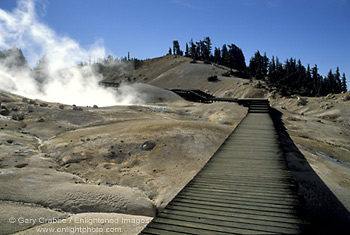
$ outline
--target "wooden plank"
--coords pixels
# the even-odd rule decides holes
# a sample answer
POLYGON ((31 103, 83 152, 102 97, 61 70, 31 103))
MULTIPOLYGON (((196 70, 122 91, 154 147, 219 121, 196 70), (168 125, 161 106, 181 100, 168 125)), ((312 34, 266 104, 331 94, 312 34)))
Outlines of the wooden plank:
POLYGON ((144 231, 154 234, 262 234, 301 234, 305 222, 298 217, 297 208, 300 203, 295 189, 297 186, 294 181, 283 154, 278 136, 269 113, 268 100, 253 99, 240 101, 250 106, 249 113, 236 129, 204 167, 147 227, 144 231))
POLYGON ((157 227, 160 227, 160 223, 162 224, 161 228, 171 228, 172 231, 189 231, 196 234, 206 234, 210 235, 217 234, 272 234, 267 232, 254 230, 255 229, 246 229, 230 227, 227 227, 220 225, 201 223, 199 221, 183 220, 184 219, 188 219, 181 216, 168 216, 173 218, 168 218, 158 217, 157 223, 158 223, 157 227), (173 227, 169 226, 173 225, 173 227), (186 230, 183 229, 186 228, 186 230))
POLYGON ((189 202, 197 204, 206 205, 214 205, 214 206, 230 208, 239 209, 251 210, 263 212, 272 212, 284 214, 291 214, 296 215, 296 211, 292 208, 274 208, 265 206, 253 205, 246 205, 239 202, 234 202, 233 200, 230 204, 223 202, 219 202, 211 200, 206 200, 192 199, 188 198, 176 197, 173 201, 180 202, 189 202))
POLYGON ((199 218, 200 221, 204 223, 210 223, 224 225, 231 227, 231 226, 246 229, 251 229, 252 227, 260 231, 264 231, 278 233, 292 233, 299 232, 300 227, 298 224, 284 223, 280 223, 272 221, 256 219, 256 216, 254 219, 250 218, 243 218, 239 216, 235 216, 226 214, 209 214, 202 210, 200 211, 189 211, 168 209, 164 211, 166 215, 175 215, 183 217, 182 219, 187 218, 191 220, 189 217, 199 218))
POLYGON ((206 214, 218 215, 234 217, 256 221, 260 221, 262 223, 266 223, 264 222, 270 223, 277 226, 295 227, 295 226, 300 224, 302 222, 298 219, 292 218, 286 218, 277 216, 269 215, 271 216, 265 215, 261 215, 245 213, 233 211, 219 210, 215 208, 210 208, 204 207, 204 208, 193 206, 187 206, 187 207, 170 204, 164 211, 169 210, 167 209, 177 211, 185 211, 201 213, 206 214))
POLYGON ((238 197, 226 198, 221 197, 217 197, 201 195, 185 194, 182 193, 177 196, 178 199, 187 199, 203 201, 208 202, 212 202, 230 205, 236 205, 238 204, 242 206, 246 206, 251 207, 258 208, 261 210, 274 210, 278 211, 283 210, 283 211, 288 210, 292 210, 295 208, 295 204, 283 204, 279 203, 279 201, 272 202, 270 201, 268 202, 257 199, 255 200, 251 200, 238 197))
POLYGON ((215 205, 210 204, 206 204, 196 203, 196 201, 184 200, 180 201, 176 201, 174 200, 168 205, 171 206, 178 206, 184 208, 199 208, 204 209, 208 211, 224 211, 230 213, 237 213, 249 215, 260 216, 267 218, 265 219, 272 218, 279 218, 281 222, 282 221, 285 221, 289 223, 298 223, 295 221, 300 221, 296 215, 297 214, 292 214, 282 213, 267 211, 256 211, 244 208, 234 207, 228 208, 224 206, 223 207, 215 205))
POLYGON ((280 199, 275 198, 261 197, 258 198, 250 196, 251 197, 240 194, 235 194, 237 195, 231 194, 222 194, 213 193, 209 194, 204 191, 204 192, 197 191, 193 190, 189 191, 183 191, 182 190, 181 195, 189 196, 189 197, 198 195, 199 196, 205 198, 219 199, 228 200, 238 200, 247 202, 264 203, 275 205, 284 205, 293 206, 298 205, 299 201, 295 199, 291 200, 286 200, 283 198, 278 198, 280 199))
MULTIPOLYGON (((217 231, 224 232, 245 233, 251 233, 249 234, 256 233, 278 233, 297 234, 300 232, 298 227, 296 228, 276 228, 272 226, 266 226, 255 224, 241 223, 236 220, 228 221, 219 219, 219 216, 212 216, 208 215, 208 216, 199 215, 195 216, 187 215, 181 214, 183 215, 178 215, 169 213, 165 213, 160 217, 166 219, 171 219, 179 221, 183 221, 183 224, 189 226, 189 225, 196 226, 206 227, 211 229, 215 229, 217 231)), ((194 213, 191 214, 194 215, 194 213)))
POLYGON ((254 191, 238 190, 229 190, 231 191, 219 189, 198 188, 192 188, 187 187, 181 191, 188 192, 186 191, 195 192, 201 192, 209 194, 218 195, 237 196, 251 198, 263 198, 276 200, 293 201, 298 201, 298 196, 294 195, 278 194, 270 194, 262 193, 254 191))

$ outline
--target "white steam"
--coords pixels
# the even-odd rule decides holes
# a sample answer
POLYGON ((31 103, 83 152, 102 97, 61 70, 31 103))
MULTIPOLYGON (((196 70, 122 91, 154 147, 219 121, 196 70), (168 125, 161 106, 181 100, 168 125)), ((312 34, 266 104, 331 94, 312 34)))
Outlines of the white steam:
MULTIPOLYGON (((34 0, 19 0, 17 8, 10 12, 0 9, 0 49, 8 49, 15 46, 26 52, 26 58, 32 67, 45 55, 45 73, 41 73, 42 80, 33 78, 35 74, 29 69, 13 69, 6 65, 14 62, 10 57, 0 63, 0 89, 31 98, 36 98, 53 102, 82 105, 94 105, 105 106, 123 104, 138 103, 142 100, 133 95, 133 90, 127 89, 127 95, 125 91, 123 95, 118 98, 114 89, 107 89, 98 85, 98 82, 102 80, 102 76, 95 73, 90 66, 76 66, 83 60, 87 61, 90 58, 105 58, 105 50, 101 39, 88 48, 83 48, 74 40, 68 37, 58 35, 50 28, 39 20, 36 14, 34 0)), ((121 90, 126 89, 122 87, 121 90)))

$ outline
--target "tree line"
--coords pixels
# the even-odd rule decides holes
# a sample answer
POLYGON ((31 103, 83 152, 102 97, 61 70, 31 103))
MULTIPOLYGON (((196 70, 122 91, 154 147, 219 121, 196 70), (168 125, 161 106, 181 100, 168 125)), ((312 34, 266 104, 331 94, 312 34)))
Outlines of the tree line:
POLYGON ((204 40, 201 40, 195 43, 192 38, 189 43, 186 43, 185 53, 181 49, 178 40, 173 40, 173 49, 170 46, 168 54, 178 55, 187 57, 192 58, 192 62, 196 62, 198 60, 204 61, 204 63, 215 63, 226 66, 230 68, 238 71, 242 76, 246 76, 247 69, 244 55, 241 49, 234 44, 224 45, 220 48, 214 47, 214 53, 212 53, 212 43, 210 37, 205 37, 204 40))
POLYGON ((266 53, 262 56, 258 50, 251 59, 248 68, 250 76, 260 80, 265 80, 270 87, 274 87, 283 95, 299 94, 306 96, 324 96, 331 93, 335 94, 347 91, 346 77, 344 72, 341 76, 341 74, 338 66, 334 74, 331 68, 326 77, 321 76, 318 72, 318 68, 316 64, 311 69, 309 65, 305 68, 300 59, 298 61, 294 58, 287 59, 283 65, 279 60, 277 56, 275 59, 274 55, 270 60, 266 55, 266 53))
POLYGON ((318 68, 316 64, 311 69, 309 64, 306 68, 300 61, 293 58, 287 59, 285 63, 281 63, 277 57, 268 58, 265 52, 262 56, 258 50, 249 61, 249 66, 247 67, 245 62, 245 58, 242 50, 234 44, 224 45, 221 47, 215 47, 213 52, 212 43, 210 37, 206 37, 202 40, 195 42, 191 39, 189 43, 186 43, 185 52, 181 50, 178 40, 173 40, 173 47, 169 49, 168 54, 172 54, 192 58, 192 62, 199 60, 204 61, 204 63, 214 63, 226 66, 231 69, 231 74, 245 78, 254 78, 258 80, 264 80, 271 88, 275 88, 280 94, 284 95, 299 94, 305 96, 324 96, 331 93, 339 93, 347 91, 346 77, 345 73, 341 74, 338 66, 334 74, 331 69, 326 77, 321 76, 318 72, 318 68))

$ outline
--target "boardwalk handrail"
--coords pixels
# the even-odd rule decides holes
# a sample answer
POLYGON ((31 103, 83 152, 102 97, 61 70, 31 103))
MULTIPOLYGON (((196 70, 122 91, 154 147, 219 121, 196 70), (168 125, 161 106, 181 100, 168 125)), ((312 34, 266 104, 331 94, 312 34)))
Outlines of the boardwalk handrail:
POLYGON ((100 80, 99 85, 107 87, 119 87, 120 85, 120 83, 114 82, 101 81, 100 80))
POLYGON ((198 90, 188 89, 171 89, 169 90, 173 92, 185 99, 192 102, 210 103, 215 102, 234 102, 244 106, 249 107, 251 103, 252 102, 259 103, 268 103, 268 100, 264 98, 220 98, 202 91, 197 89, 198 90))

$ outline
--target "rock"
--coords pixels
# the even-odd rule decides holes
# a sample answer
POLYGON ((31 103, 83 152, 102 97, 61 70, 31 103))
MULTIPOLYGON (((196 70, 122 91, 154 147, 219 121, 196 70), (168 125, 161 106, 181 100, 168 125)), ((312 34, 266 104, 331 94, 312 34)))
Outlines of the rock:
POLYGON ((35 111, 33 110, 35 110, 33 106, 28 106, 28 112, 30 113, 35 111))
POLYGON ((62 165, 73 163, 78 163, 82 161, 87 159, 88 158, 84 155, 68 155, 70 156, 66 156, 62 158, 62 165))
POLYGON ((292 121, 299 121, 301 120, 293 116, 291 116, 287 118, 287 120, 292 121))
POLYGON ((148 141, 144 142, 141 146, 141 149, 147 151, 149 151, 153 149, 156 145, 153 141, 148 141))
POLYGON ((112 165, 110 164, 106 164, 102 167, 108 170, 112 168, 112 165))
POLYGON ((308 102, 308 99, 305 97, 301 97, 299 96, 297 97, 298 101, 298 105, 297 103, 298 106, 301 105, 305 106, 308 102))
POLYGON ((49 105, 46 103, 42 103, 41 102, 40 107, 47 107, 49 105))
POLYGON ((9 111, 4 109, 1 109, 0 114, 0 115, 4 116, 8 116, 9 115, 9 111))
POLYGON ((13 114, 12 117, 13 120, 21 121, 24 120, 24 114, 22 113, 20 114, 13 114))
POLYGON ((53 170, 39 168, 31 169, 27 167, 19 171, 15 171, 21 175, 15 176, 12 169, 2 169, 0 184, 0 197, 3 201, 8 200, 31 203, 43 206, 49 208, 56 208, 62 211, 75 213, 90 212, 115 212, 150 216, 154 216, 156 212, 155 208, 152 202, 145 193, 137 189, 119 186, 101 186, 86 184, 75 184, 79 177, 71 176, 73 175, 53 170), (8 193, 13 191, 13 194, 8 193))
POLYGON ((331 93, 326 96, 327 99, 331 99, 335 98, 335 95, 331 93))
POLYGON ((59 105, 60 110, 61 109, 64 109, 64 105, 59 105))
POLYGON ((327 104, 323 106, 320 107, 326 110, 330 109, 334 106, 333 105, 327 104))
POLYGON ((30 99, 29 104, 36 105, 37 105, 36 101, 32 100, 31 101, 30 99))
POLYGON ((348 94, 346 94, 343 98, 342 100, 345 101, 349 101, 350 99, 350 95, 348 94))
POLYGON ((13 107, 12 110, 13 111, 17 112, 18 111, 20 110, 16 107, 13 107))
MULTIPOLYGON (((14 234, 22 231, 22 235, 25 234, 37 234, 37 229, 36 225, 43 225, 43 223, 40 223, 39 220, 51 220, 54 218, 65 218, 63 212, 58 212, 38 206, 24 203, 8 201, 0 201, 0 210, 2 213, 0 214, 1 228, 1 234, 14 234), (19 214, 21 219, 26 219, 26 222, 30 221, 33 223, 26 223, 22 221, 24 223, 8 223, 9 218, 19 218, 19 214), (34 232, 27 232, 28 228, 32 228, 34 232), (35 226, 33 229, 33 225, 35 226)), ((53 226, 53 223, 48 223, 45 225, 53 226)))
POLYGON ((16 168, 22 168, 28 166, 28 164, 26 163, 21 164, 15 165, 16 168))
POLYGON ((1 106, 1 109, 0 114, 4 116, 8 116, 10 112, 5 106, 1 106))
POLYGON ((28 103, 28 99, 26 98, 22 98, 22 102, 27 103, 28 103))
POLYGON ((22 112, 21 114, 17 114, 19 115, 17 116, 19 121, 24 120, 24 114, 22 112))
POLYGON ((75 105, 73 105, 73 110, 79 111, 83 111, 83 109, 82 108, 75 105))
POLYGON ((45 118, 43 117, 42 117, 37 121, 40 122, 45 122, 45 118))

